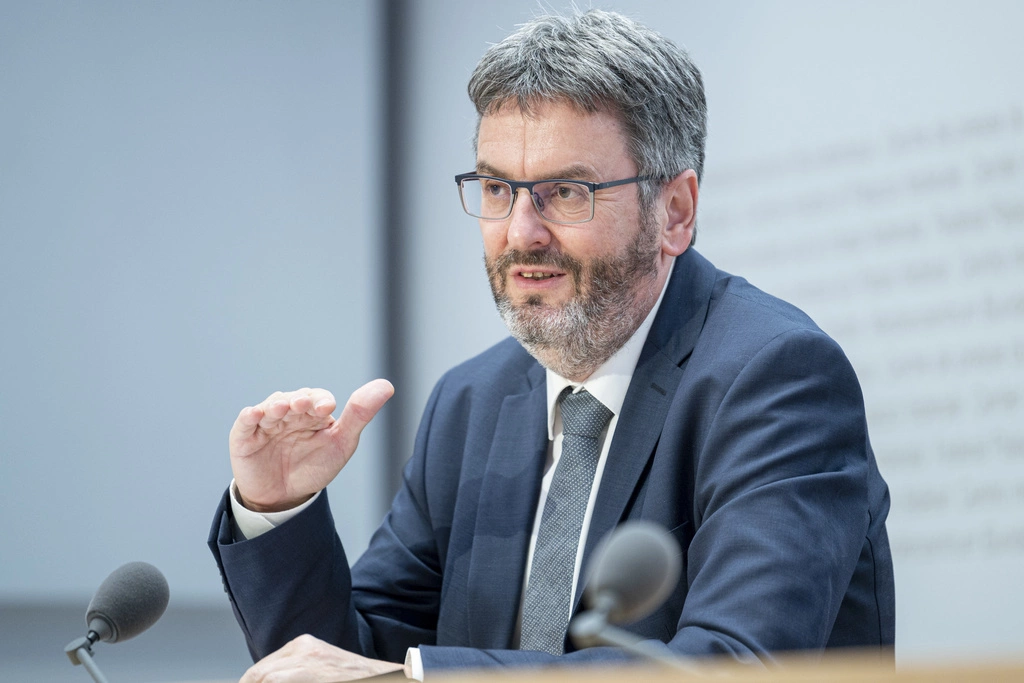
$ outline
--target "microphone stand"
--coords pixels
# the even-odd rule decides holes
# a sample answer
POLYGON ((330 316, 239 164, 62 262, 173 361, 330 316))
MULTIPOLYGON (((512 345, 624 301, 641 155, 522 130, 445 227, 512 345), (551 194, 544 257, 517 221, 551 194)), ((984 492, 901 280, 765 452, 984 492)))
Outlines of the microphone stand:
POLYGON ((582 649, 599 645, 608 645, 619 648, 625 652, 641 659, 654 662, 669 669, 688 674, 697 674, 697 669, 685 659, 668 655, 651 641, 642 638, 625 630, 611 625, 608 618, 615 606, 616 600, 610 595, 605 593, 598 596, 592 609, 577 616, 570 625, 569 632, 574 643, 582 649))
POLYGON ((91 648, 101 637, 96 631, 90 630, 88 636, 79 638, 74 640, 65 647, 65 652, 69 658, 73 665, 83 665, 96 683, 109 683, 92 659, 93 654, 91 648))

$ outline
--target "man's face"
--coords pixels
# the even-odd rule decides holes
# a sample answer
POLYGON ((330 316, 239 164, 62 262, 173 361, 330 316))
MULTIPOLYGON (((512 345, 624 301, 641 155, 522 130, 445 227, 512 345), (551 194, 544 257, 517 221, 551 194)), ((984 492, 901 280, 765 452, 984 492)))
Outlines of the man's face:
MULTIPOLYGON (((655 302, 667 271, 661 257, 660 230, 654 216, 641 216, 636 185, 624 185, 596 192, 594 220, 577 225, 562 225, 544 221, 525 192, 520 192, 510 217, 502 221, 480 221, 489 280, 499 311, 515 337, 546 366, 571 380, 583 380, 630 338, 655 302)), ((607 112, 588 114, 562 103, 545 103, 528 115, 513 106, 481 118, 478 139, 477 172, 515 180, 566 178, 602 182, 634 177, 637 173, 618 120, 607 112)))

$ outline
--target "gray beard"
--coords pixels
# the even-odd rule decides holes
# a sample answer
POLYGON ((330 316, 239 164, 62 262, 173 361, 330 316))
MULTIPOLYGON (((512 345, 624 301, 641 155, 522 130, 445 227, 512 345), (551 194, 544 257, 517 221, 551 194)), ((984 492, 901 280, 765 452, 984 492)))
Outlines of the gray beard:
POLYGON ((590 375, 626 343, 646 317, 660 293, 652 286, 657 278, 656 258, 659 252, 656 229, 645 220, 637 235, 621 254, 607 258, 593 260, 585 264, 572 257, 549 250, 525 252, 512 250, 485 264, 497 310, 514 338, 545 367, 570 380, 581 381, 590 375), (506 290, 507 275, 512 266, 552 266, 564 271, 571 277, 574 285, 574 296, 567 303, 556 307, 544 303, 540 297, 531 297, 518 306, 510 300, 506 290))

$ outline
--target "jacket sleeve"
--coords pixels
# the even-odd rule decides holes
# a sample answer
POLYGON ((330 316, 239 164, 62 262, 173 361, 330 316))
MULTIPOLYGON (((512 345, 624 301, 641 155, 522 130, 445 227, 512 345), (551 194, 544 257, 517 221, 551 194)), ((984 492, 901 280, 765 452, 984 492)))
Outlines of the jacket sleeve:
POLYGON ((375 533, 360 565, 355 589, 347 557, 337 533, 325 491, 312 505, 278 527, 250 540, 234 541, 227 492, 216 512, 208 543, 220 569, 224 586, 255 662, 304 633, 368 657, 403 662, 408 647, 433 642, 440 596, 441 574, 425 505, 422 456, 429 434, 429 425, 441 384, 431 396, 417 439, 415 453, 406 468, 403 483, 386 518, 375 533))
POLYGON ((693 474, 693 516, 695 533, 688 547, 686 577, 688 592, 671 647, 685 654, 723 653, 764 655, 776 651, 825 649, 865 547, 870 549, 869 532, 873 515, 885 517, 889 503, 873 500, 873 490, 884 489, 869 446, 862 394, 853 369, 836 343, 818 330, 799 329, 776 336, 744 363, 727 384, 710 391, 718 404, 708 415, 693 474))

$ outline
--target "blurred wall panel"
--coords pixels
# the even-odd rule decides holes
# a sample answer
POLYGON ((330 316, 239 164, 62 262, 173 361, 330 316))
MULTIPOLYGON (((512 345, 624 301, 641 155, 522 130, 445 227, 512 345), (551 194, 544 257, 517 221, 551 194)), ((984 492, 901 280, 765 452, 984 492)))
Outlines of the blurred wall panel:
MULTIPOLYGON (((700 208, 697 248, 717 265, 803 307, 846 348, 862 380, 875 452, 892 489, 893 507, 889 525, 896 565, 899 657, 1022 652, 1019 634, 1024 631, 1024 454, 1024 168, 1024 106, 1019 81, 1024 49, 1016 34, 1024 18, 1022 6, 1014 2, 716 3, 635 1, 591 3, 630 14, 687 47, 705 75, 711 127, 700 208)), ((416 5, 412 105, 418 115, 411 163, 417 182, 410 202, 420 217, 411 236, 413 296, 409 355, 413 358, 412 401, 419 406, 443 370, 506 336, 485 284, 477 226, 460 208, 451 175, 471 169, 475 114, 465 94, 466 80, 485 49, 538 11, 534 3, 495 6, 461 2, 416 5)))
MULTIPOLYGON (((230 480, 227 433, 238 411, 276 390, 320 385, 336 391, 342 404, 353 387, 380 374, 377 161, 377 8, 374 3, 8 2, 0 3, 0 418, 0 554, 0 601, 81 601, 82 607, 106 573, 127 560, 149 560, 166 573, 175 603, 227 604, 205 540, 215 505, 230 480)), ((357 457, 332 487, 340 534, 355 557, 361 552, 381 513, 378 428, 370 426, 357 457)))

